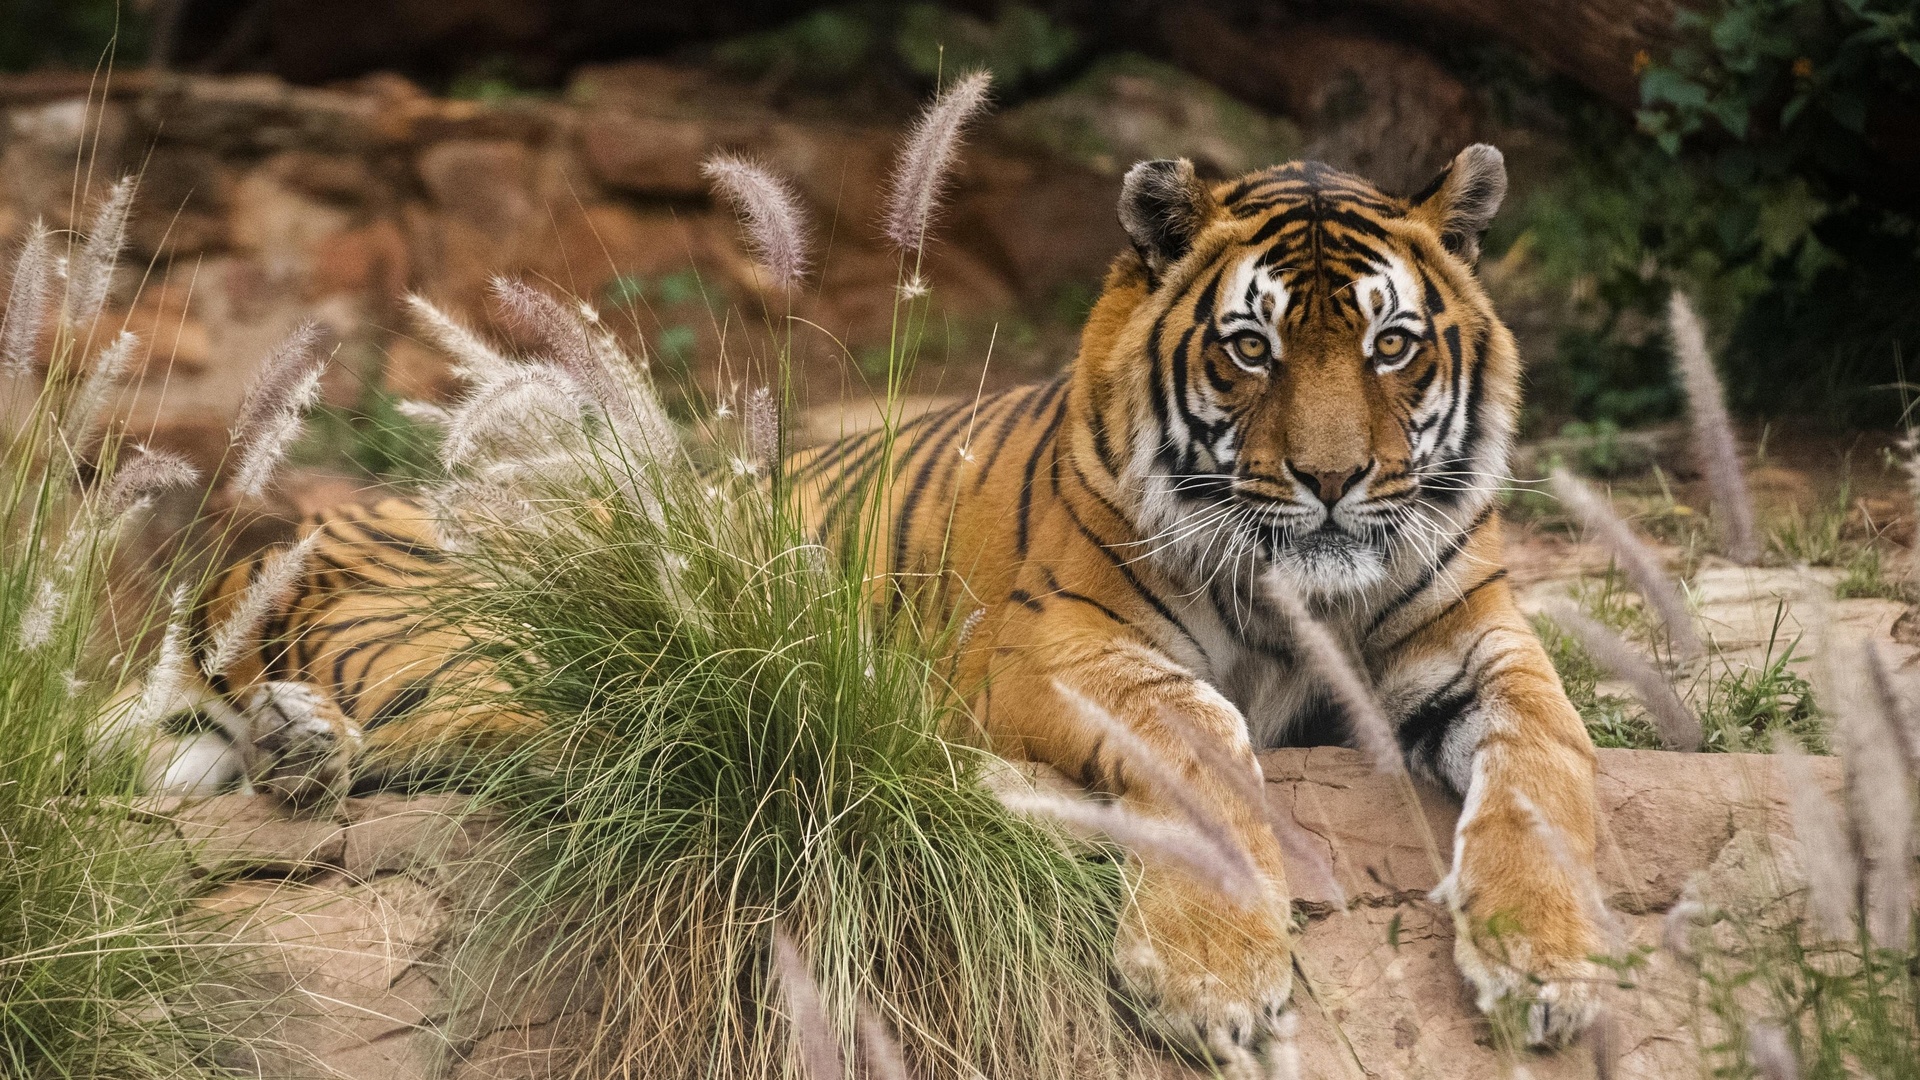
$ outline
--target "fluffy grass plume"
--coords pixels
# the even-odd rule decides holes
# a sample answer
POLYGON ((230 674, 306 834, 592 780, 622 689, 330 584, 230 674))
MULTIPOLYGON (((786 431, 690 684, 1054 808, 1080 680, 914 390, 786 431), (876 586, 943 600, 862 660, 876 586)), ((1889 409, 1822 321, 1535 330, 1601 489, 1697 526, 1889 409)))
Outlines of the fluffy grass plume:
POLYGON ((69 445, 79 452, 87 452, 107 419, 106 412, 112 396, 120 384, 140 343, 138 335, 124 330, 97 354, 63 413, 63 433, 69 445))
POLYGON ((477 909, 475 930, 452 961, 458 1001, 522 1000, 532 987, 574 988, 584 967, 596 972, 581 1075, 629 1069, 651 1077, 771 1077, 792 1074, 786 1039, 770 1037, 769 928, 776 919, 805 949, 834 1033, 850 1033, 862 1002, 884 1016, 928 1075, 1097 1076, 1123 1051, 1104 976, 1119 900, 1119 871, 1056 843, 1052 831, 1005 810, 979 780, 997 758, 954 739, 958 722, 931 659, 881 626, 868 586, 807 540, 754 478, 695 470, 683 452, 627 446, 593 403, 573 434, 537 451, 537 468, 500 457, 458 469, 438 496, 474 583, 436 599, 504 665, 506 705, 545 717, 538 734, 495 752, 473 776, 477 799, 501 819, 507 876, 477 909), (550 943, 527 960, 526 941, 550 943))
POLYGON ((1860 871, 1844 826, 1831 800, 1824 794, 1801 749, 1788 738, 1776 739, 1776 753, 1787 789, 1794 827, 1805 860, 1809 891, 1809 907, 1816 929, 1829 940, 1846 940, 1853 935, 1860 871))
POLYGON ((1311 882, 1314 890, 1329 899, 1336 909, 1346 910, 1347 896, 1322 845, 1323 841, 1298 825, 1289 814, 1277 809, 1266 793, 1264 772, 1257 758, 1250 764, 1233 758, 1219 739, 1210 737, 1176 715, 1162 718, 1172 725, 1207 773, 1228 783, 1241 803, 1265 822, 1281 849, 1289 881, 1297 883, 1311 882))
POLYGON ((86 327, 99 314, 110 292, 120 256, 125 246, 129 219, 136 187, 136 180, 129 175, 114 183, 101 201, 89 225, 86 238, 77 254, 70 259, 66 317, 71 326, 86 327))
POLYGON ((1707 347, 1704 329, 1687 295, 1675 289, 1669 302, 1669 326, 1677 371, 1686 395, 1690 429, 1697 463, 1707 479, 1720 524, 1725 555, 1748 566, 1759 562, 1761 546, 1739 446, 1726 408, 1724 390, 1707 347))
POLYGON ((23 376, 32 370, 39 356, 40 339, 55 273, 51 234, 41 221, 34 221, 15 261, 5 311, 0 317, 0 375, 23 376))
POLYGON ((1898 716, 1899 703, 1890 703, 1875 684, 1874 662, 1857 643, 1829 642, 1826 651, 1834 685, 1830 694, 1840 748, 1846 760, 1847 799, 1865 857, 1863 881, 1865 923, 1872 941, 1879 947, 1904 951, 1909 947, 1914 905, 1912 884, 1914 800, 1898 716))
POLYGON ((1584 528, 1601 542, 1622 572, 1650 606, 1679 657, 1691 660, 1705 656, 1705 647, 1695 629, 1681 593, 1652 550, 1643 543, 1614 511, 1610 502, 1577 477, 1556 468, 1549 478, 1556 495, 1584 528))
POLYGON ((1604 625, 1567 604, 1551 612, 1551 618, 1574 637, 1600 667, 1631 687, 1635 696, 1646 710, 1667 749, 1690 752, 1698 751, 1704 743, 1704 733, 1700 722, 1681 700, 1668 679, 1653 663, 1604 625))
POLYGON ((304 429, 306 415, 318 399, 325 358, 316 350, 322 333, 318 324, 308 322, 295 329, 268 357, 250 383, 231 429, 229 489, 244 498, 257 498, 264 493, 288 452, 304 429))
POLYGON ((772 174, 767 168, 742 157, 723 153, 707 158, 700 169, 722 199, 732 206, 742 221, 749 251, 771 276, 775 285, 789 289, 801 283, 810 263, 807 222, 797 196, 790 183, 772 174))
MULTIPOLYGON (((96 441, 82 470, 64 433, 85 426, 72 410, 93 408, 91 394, 74 392, 75 376, 105 366, 70 325, 41 323, 48 285, 17 279, 6 334, 6 369, 29 377, 0 380, 6 415, 20 418, 0 442, 0 752, 0 1076, 25 1080, 185 1080, 216 1075, 209 1057, 223 1024, 195 1003, 195 989, 223 980, 227 953, 187 923, 192 862, 169 830, 148 824, 132 810, 141 765, 137 742, 102 739, 94 718, 146 668, 147 642, 170 614, 164 602, 143 601, 137 589, 111 594, 116 549, 127 545, 122 523, 158 491, 180 481, 185 465, 167 457, 125 451, 115 432, 96 441)), ((22 276, 47 275, 44 232, 36 230, 22 276)), ((183 627, 163 636, 162 658, 177 669, 185 651, 183 627)))
POLYGON ((453 373, 464 382, 477 383, 497 378, 510 369, 513 363, 480 337, 425 298, 417 294, 408 294, 405 304, 416 325, 430 343, 439 349, 454 361, 453 373))
POLYGON ((257 640, 261 627, 273 612, 282 609, 292 597, 301 577, 305 574, 309 558, 321 535, 314 532, 297 542, 265 556, 260 562, 249 583, 224 620, 213 629, 208 650, 202 661, 202 669, 211 678, 227 672, 257 640))
POLYGON ((844 1080, 845 1070, 839 1041, 825 1007, 819 985, 810 974, 808 962, 790 937, 776 924, 772 935, 773 969, 788 1009, 788 1021, 805 1080, 844 1080))
POLYGON ((884 219, 884 234, 903 252, 921 252, 949 181, 965 129, 987 108, 991 74, 983 70, 966 75, 950 85, 931 102, 915 122, 899 152, 889 186, 884 219))

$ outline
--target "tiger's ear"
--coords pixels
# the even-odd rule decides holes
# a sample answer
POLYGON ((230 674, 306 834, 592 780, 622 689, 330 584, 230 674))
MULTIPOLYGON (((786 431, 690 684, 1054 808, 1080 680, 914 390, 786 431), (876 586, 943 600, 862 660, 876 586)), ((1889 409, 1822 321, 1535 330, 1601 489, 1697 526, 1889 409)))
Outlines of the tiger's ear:
POLYGON ((1507 191, 1507 179, 1503 154, 1489 144, 1474 144, 1461 151, 1422 192, 1411 199, 1412 215, 1427 220, 1436 230, 1449 251, 1470 263, 1478 259, 1480 239, 1500 207, 1507 191))
POLYGON ((1137 163, 1124 176, 1118 216, 1132 244, 1145 263, 1152 279, 1187 253, 1216 207, 1208 187, 1198 178, 1191 160, 1159 160, 1137 163))

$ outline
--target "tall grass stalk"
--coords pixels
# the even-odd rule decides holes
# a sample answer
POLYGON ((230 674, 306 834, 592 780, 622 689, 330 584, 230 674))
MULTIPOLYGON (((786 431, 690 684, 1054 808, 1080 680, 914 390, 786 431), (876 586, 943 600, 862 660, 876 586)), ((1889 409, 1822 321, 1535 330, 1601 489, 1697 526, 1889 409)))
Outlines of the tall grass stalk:
POLYGON ((1724 390, 1707 348, 1704 329, 1687 295, 1677 290, 1670 296, 1669 327, 1676 367, 1687 401, 1689 424, 1698 465, 1706 476, 1719 519, 1725 555, 1737 562, 1753 566, 1762 554, 1750 492, 1735 433, 1726 408, 1724 390))
MULTIPOLYGON (((459 1004, 472 1015, 541 986, 587 1011, 580 1075, 767 1077, 798 1075, 772 1011, 770 949, 776 920, 806 956, 844 1059, 864 1001, 890 1024, 924 1075, 1102 1076, 1122 1052, 1103 974, 1119 901, 1119 874, 1003 808, 980 781, 992 755, 956 739, 963 727, 929 654, 882 624, 862 575, 811 543, 755 476, 697 470, 681 450, 628 444, 591 394, 581 394, 582 422, 540 445, 491 442, 497 455, 461 463, 437 501, 462 541, 469 585, 435 599, 497 659, 509 688, 494 704, 544 718, 538 733, 473 770, 478 800, 501 819, 507 873, 476 911, 476 928, 454 959, 459 1004)), ((644 383, 623 412, 657 409, 644 383)))
POLYGON ((0 434, 0 817, 0 1075, 28 1080, 153 1080, 214 1075, 208 1056, 223 1028, 198 994, 220 978, 230 956, 187 924, 188 853, 172 836, 141 819, 133 804, 142 760, 137 740, 105 738, 94 718, 137 672, 146 639, 168 617, 165 605, 119 587, 114 560, 130 539, 129 525, 160 490, 192 481, 192 470, 176 458, 128 451, 115 433, 94 440, 106 391, 123 367, 127 337, 114 338, 93 354, 88 342, 109 337, 93 326, 119 244, 130 185, 116 187, 86 244, 86 273, 75 283, 80 307, 49 323, 44 316, 55 274, 47 235, 37 230, 15 271, 0 378, 0 415, 12 420, 0 434))

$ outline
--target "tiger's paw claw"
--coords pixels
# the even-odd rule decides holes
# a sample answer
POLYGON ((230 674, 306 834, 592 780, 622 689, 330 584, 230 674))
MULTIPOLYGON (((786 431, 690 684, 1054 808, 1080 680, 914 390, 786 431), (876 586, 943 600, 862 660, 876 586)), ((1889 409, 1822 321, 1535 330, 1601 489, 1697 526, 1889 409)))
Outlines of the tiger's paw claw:
POLYGON ((1505 1013, 1516 1016, 1529 1048, 1557 1048, 1574 1040, 1595 1021, 1601 1009, 1600 991, 1607 978, 1599 965, 1587 959, 1526 960, 1524 944, 1503 959, 1494 957, 1463 932, 1455 941, 1456 965, 1474 990, 1477 1008, 1489 1016, 1505 1013))
POLYGON ((1291 1009, 1292 967, 1284 933, 1223 963, 1219 956, 1202 959, 1203 949, 1185 950, 1140 932, 1124 933, 1116 944, 1115 967, 1123 986, 1141 1006, 1145 1026, 1171 1046, 1211 1061, 1226 1077, 1260 1078, 1278 1074, 1278 1059, 1293 1054, 1292 1035, 1296 1021, 1291 1009))

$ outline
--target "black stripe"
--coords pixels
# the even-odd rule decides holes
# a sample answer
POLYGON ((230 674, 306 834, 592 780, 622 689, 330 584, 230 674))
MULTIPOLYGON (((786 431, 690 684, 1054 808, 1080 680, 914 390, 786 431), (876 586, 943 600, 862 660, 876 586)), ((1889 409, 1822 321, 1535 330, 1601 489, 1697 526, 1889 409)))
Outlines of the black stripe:
POLYGON ((1442 556, 1425 567, 1416 581, 1375 614, 1362 636, 1362 640, 1370 639, 1395 614, 1431 585, 1437 574, 1452 562, 1494 511, 1489 505, 1465 529, 1455 536, 1442 556))
POLYGON ((1065 414, 1067 398, 1062 396, 1052 418, 1038 437, 1024 467, 1023 478, 1018 501, 1015 558, 1024 560, 1029 547, 1033 486, 1040 457, 1051 447, 1065 414))
POLYGON ((1427 630, 1465 605, 1469 598, 1481 589, 1507 577, 1509 571, 1503 567, 1461 593, 1461 595, 1440 611, 1396 639, 1393 644, 1382 650, 1382 655, 1390 655, 1427 630))
POLYGON ((1107 545, 1090 529, 1073 509, 1070 503, 1062 501, 1062 505, 1079 532, 1119 573, 1137 595, 1151 606, 1164 620, 1170 624, 1199 651, 1200 647, 1196 638, 1159 598, 1150 591, 1124 562, 1118 559, 1107 545))

